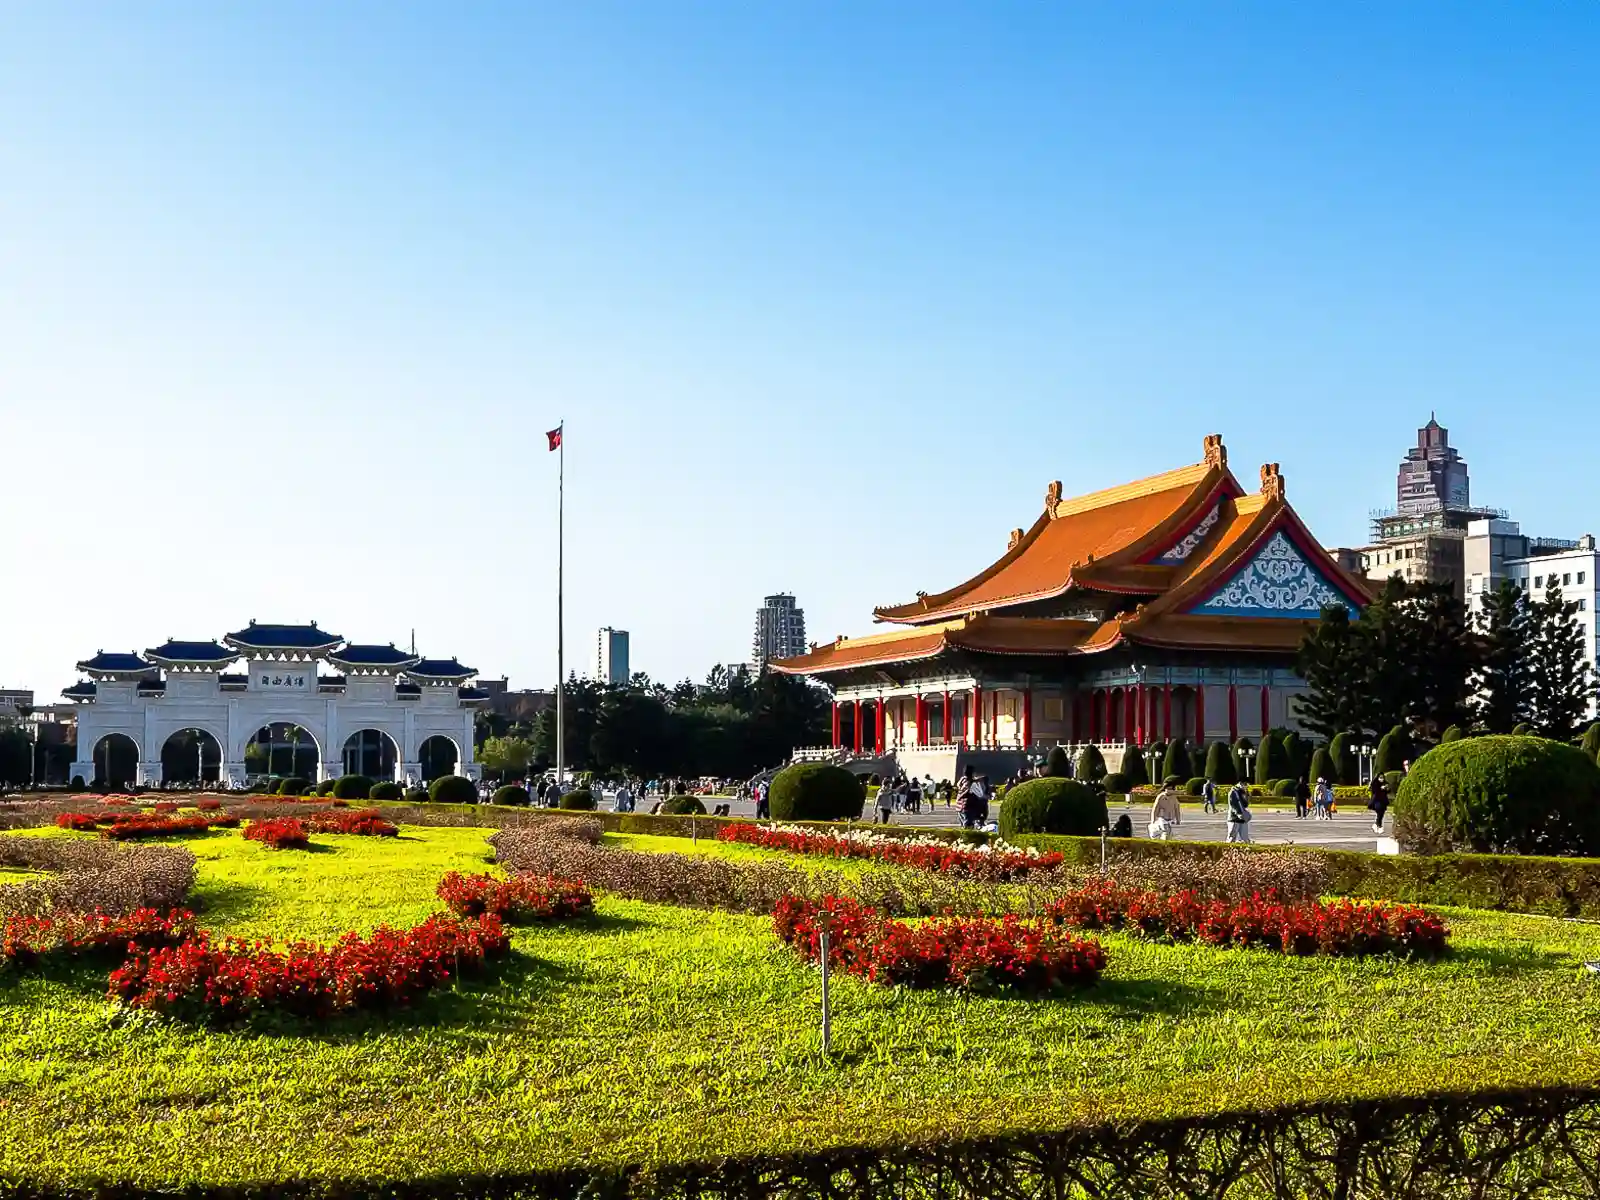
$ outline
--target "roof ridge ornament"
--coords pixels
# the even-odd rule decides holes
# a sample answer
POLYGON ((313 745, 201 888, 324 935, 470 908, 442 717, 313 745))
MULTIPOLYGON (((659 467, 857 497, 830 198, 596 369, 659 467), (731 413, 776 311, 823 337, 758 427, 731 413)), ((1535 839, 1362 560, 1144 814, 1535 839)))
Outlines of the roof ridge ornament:
POLYGON ((1260 467, 1261 494, 1270 499, 1285 500, 1285 482, 1278 463, 1266 463, 1260 467))
POLYGON ((1062 482, 1057 480, 1051 482, 1047 487, 1045 502, 1046 511, 1049 517, 1054 518, 1056 514, 1056 509, 1062 498, 1062 482))
POLYGON ((1225 469, 1227 465, 1227 451, 1221 434, 1212 433, 1205 436, 1203 440, 1204 456, 1205 465, 1212 468, 1225 469))
POLYGON ((1024 531, 1020 528, 1014 528, 1010 533, 1007 548, 1008 552, 1016 548, 1022 540, 1024 531))

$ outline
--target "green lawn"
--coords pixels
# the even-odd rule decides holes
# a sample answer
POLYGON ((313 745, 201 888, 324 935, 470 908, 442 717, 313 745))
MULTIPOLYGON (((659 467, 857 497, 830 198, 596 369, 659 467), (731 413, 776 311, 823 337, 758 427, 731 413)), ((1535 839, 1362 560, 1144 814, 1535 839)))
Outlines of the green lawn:
MULTIPOLYGON (((1271 954, 1153 945, 1120 934, 1105 937, 1111 965, 1099 989, 1068 999, 1036 1002, 885 990, 847 979, 835 987, 835 1059, 817 1060, 817 977, 777 944, 766 920, 603 899, 594 925, 518 931, 514 960, 493 979, 473 982, 402 1015, 260 1031, 210 1032, 117 1012, 103 1000, 104 972, 83 968, 0 981, 0 1179, 49 1183, 225 1183, 308 1177, 357 1180, 675 1160, 863 1142, 1053 1127, 1076 1121, 1248 1108, 1282 1101, 1519 1084, 1600 1081, 1600 990, 1579 964, 1600 957, 1600 926, 1497 914, 1451 913, 1457 955, 1440 965, 1284 959, 1271 954)), ((188 841, 202 861, 196 898, 211 929, 254 936, 332 936, 346 929, 410 923, 437 909, 432 887, 445 870, 483 870, 485 830, 408 828, 400 840, 319 837, 323 852, 272 852, 225 832, 188 841)), ((618 845, 670 840, 673 850, 694 849, 682 839, 615 838, 618 845)))

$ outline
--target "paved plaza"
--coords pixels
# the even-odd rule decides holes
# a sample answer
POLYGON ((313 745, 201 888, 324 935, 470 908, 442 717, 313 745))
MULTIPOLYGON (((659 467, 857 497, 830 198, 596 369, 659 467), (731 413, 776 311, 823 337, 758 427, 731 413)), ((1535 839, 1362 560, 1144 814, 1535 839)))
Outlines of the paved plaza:
MULTIPOLYGON (((1370 812, 1363 807, 1345 806, 1330 822, 1296 818, 1292 808, 1267 808, 1253 804, 1252 837, 1258 843, 1310 845, 1346 850, 1375 852, 1379 835, 1372 833, 1370 812)), ((1174 833, 1177 840, 1226 841, 1226 823, 1222 814, 1206 814, 1198 803, 1184 805, 1182 823, 1174 833)), ((930 810, 925 804, 920 814, 893 814, 892 824, 942 828, 960 826, 958 809, 940 804, 930 810)), ((1110 814, 1113 822, 1124 812, 1128 812, 1137 837, 1144 837, 1150 806, 1147 802, 1131 806, 1111 805, 1110 814)), ((721 797, 708 800, 708 808, 716 804, 729 803, 731 816, 754 817, 754 802, 721 797)), ((991 818, 998 816, 998 806, 990 805, 991 818)), ((875 810, 867 810, 866 817, 876 816, 875 810)), ((648 803, 639 810, 648 811, 648 803)))

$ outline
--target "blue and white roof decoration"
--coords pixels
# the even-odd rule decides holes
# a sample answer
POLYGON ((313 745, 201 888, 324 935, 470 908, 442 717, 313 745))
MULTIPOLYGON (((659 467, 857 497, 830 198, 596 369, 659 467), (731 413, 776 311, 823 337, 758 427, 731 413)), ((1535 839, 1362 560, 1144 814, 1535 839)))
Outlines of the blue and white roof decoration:
POLYGON ((91 681, 80 681, 62 690, 62 695, 71 700, 80 700, 93 699, 97 692, 97 684, 91 681))
POLYGON ((342 636, 319 629, 314 621, 305 625, 259 624, 252 620, 246 629, 228 633, 222 640, 228 645, 247 652, 270 652, 304 653, 330 650, 344 641, 342 636))
POLYGON ((328 661, 353 673, 392 673, 413 666, 421 661, 420 656, 399 649, 392 643, 385 645, 350 644, 328 654, 328 661))
POLYGON ((147 675, 157 670, 156 666, 135 653, 109 653, 101 650, 92 658, 78 662, 76 668, 91 675, 109 677, 147 675))
POLYGON ((1161 565, 1180 565, 1186 561, 1217 525, 1222 515, 1222 500, 1219 498, 1200 521, 1180 540, 1165 552, 1156 557, 1153 561, 1161 565))
POLYGON ((164 666, 182 668, 217 670, 239 658, 241 653, 223 646, 215 641, 181 641, 170 639, 161 646, 145 650, 145 655, 152 662, 164 666))
POLYGON ((1312 563, 1304 551, 1280 527, 1232 578, 1190 611, 1195 614, 1316 619, 1325 606, 1357 607, 1331 580, 1327 573, 1312 563))

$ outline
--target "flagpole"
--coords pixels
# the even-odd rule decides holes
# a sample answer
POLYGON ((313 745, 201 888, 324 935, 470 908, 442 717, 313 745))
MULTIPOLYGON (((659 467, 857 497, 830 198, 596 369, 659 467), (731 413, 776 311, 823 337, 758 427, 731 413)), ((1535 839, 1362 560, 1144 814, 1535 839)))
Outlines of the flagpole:
POLYGON ((558 588, 557 592, 558 622, 558 675, 556 693, 556 779, 564 788, 564 520, 564 418, 558 426, 558 588))

